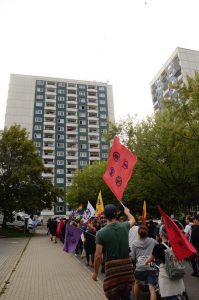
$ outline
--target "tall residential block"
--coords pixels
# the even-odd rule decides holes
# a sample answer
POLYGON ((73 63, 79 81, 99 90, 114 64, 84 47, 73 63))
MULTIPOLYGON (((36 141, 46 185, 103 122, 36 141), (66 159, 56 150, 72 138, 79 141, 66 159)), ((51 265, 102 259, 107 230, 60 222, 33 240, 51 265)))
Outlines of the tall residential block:
POLYGON ((166 99, 172 100, 176 95, 175 89, 171 88, 169 84, 174 84, 178 82, 186 82, 186 75, 193 76, 196 71, 199 71, 199 51, 192 50, 181 48, 176 48, 176 49, 161 69, 155 77, 150 84, 152 97, 153 107, 155 112, 160 111, 163 109, 161 102, 163 98, 168 98, 166 99))
POLYGON ((34 142, 38 153, 42 158, 45 166, 49 168, 49 173, 42 175, 51 180, 56 185, 64 189, 72 184, 72 179, 76 170, 91 164, 95 161, 107 160, 109 145, 105 141, 102 134, 107 130, 109 121, 114 122, 114 110, 113 103, 112 86, 106 83, 93 81, 71 80, 60 78, 53 78, 37 76, 11 74, 10 79, 5 120, 5 126, 9 127, 15 123, 27 128, 31 138, 34 142))

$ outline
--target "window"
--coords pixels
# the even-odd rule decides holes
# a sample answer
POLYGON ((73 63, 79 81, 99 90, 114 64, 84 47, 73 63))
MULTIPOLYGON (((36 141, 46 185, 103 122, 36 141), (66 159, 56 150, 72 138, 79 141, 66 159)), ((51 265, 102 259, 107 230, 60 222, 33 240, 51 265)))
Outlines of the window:
POLYGON ((41 102, 36 102, 36 107, 42 107, 43 105, 43 103, 41 102))
POLYGON ((35 114, 42 114, 42 110, 35 110, 35 114))
POLYGON ((107 129, 101 129, 101 134, 108 132, 107 131, 107 129))
POLYGON ((82 103, 86 103, 86 99, 84 98, 79 98, 79 102, 82 103))
POLYGON ((41 137, 41 133, 34 133, 34 138, 40 139, 41 137))
POLYGON ((85 96, 85 91, 79 91, 79 95, 81 96, 85 96))
POLYGON ((58 111, 58 116, 64 116, 65 114, 65 112, 63 111, 58 111))
POLYGON ((86 128, 81 128, 80 126, 79 131, 80 132, 86 133, 84 132, 86 132, 86 128))
POLYGON ((41 147, 41 142, 35 142, 35 146, 37 147, 41 147))
POLYGON ((64 160, 57 160, 57 165, 64 165, 64 160))
POLYGON ((99 91, 105 91, 105 87, 101 86, 99 87, 99 91))
POLYGON ((44 81, 40 80, 37 80, 37 85, 44 85, 44 81))
POLYGON ((104 100, 99 100, 99 102, 101 105, 105 105, 106 103, 106 101, 104 100))
POLYGON ((86 113, 79 113, 79 117, 86 117, 86 113))
POLYGON ((87 87, 84 85, 79 85, 79 89, 85 89, 87 87))
POLYGON ((79 124, 82 125, 86 125, 86 120, 79 120, 79 124))
POLYGON ((64 174, 64 169, 57 169, 56 172, 58 174, 64 174))
POLYGON ((80 140, 82 141, 86 141, 86 136, 80 136, 80 140))
POLYGON ((103 121, 101 121, 100 124, 100 126, 107 126, 107 122, 103 121))
POLYGON ((103 158, 107 159, 108 157, 108 153, 102 153, 102 158, 103 158))
POLYGON ((63 82, 59 82, 58 85, 58 87, 65 87, 67 85, 63 82))
POLYGON ((37 87, 36 91, 39 92, 44 92, 44 88, 38 87, 37 87))
POLYGON ((100 107, 100 111, 106 111, 106 107, 100 107))
MULTIPOLYGON (((64 207, 62 206, 57 206, 56 209, 57 212, 64 212, 64 207)), ((56 182, 59 183, 61 182, 56 182)), ((57 178, 57 180, 58 180, 58 179, 57 178)))
POLYGON ((64 143, 57 143, 57 148, 64 148, 64 143))
POLYGON ((58 108, 65 108, 65 104, 58 104, 58 108))
POLYGON ((58 96, 58 101, 64 101, 65 99, 66 98, 62 96, 58 96))
POLYGON ((107 115, 105 114, 100 114, 100 118, 102 119, 106 119, 107 117, 107 115))
POLYGON ((38 99, 43 100, 44 98, 44 96, 42 95, 36 95, 36 99, 37 99, 40 100, 38 99))
POLYGON ((99 97, 104 98, 106 97, 106 94, 104 93, 99 93, 99 97))
POLYGON ((56 92, 59 94, 65 94, 65 90, 64 89, 60 89, 56 92))
POLYGON ((40 125, 35 125, 34 128, 36 130, 41 130, 42 128, 42 126, 40 125))
POLYGON ((87 152, 80 152, 80 157, 87 157, 87 152))
POLYGON ((102 149, 104 150, 108 150, 108 145, 102 145, 102 149))
POLYGON ((64 135, 60 134, 58 134, 57 137, 58 140, 64 140, 64 135))
POLYGON ((87 149, 87 144, 80 144, 80 149, 87 149))
POLYGON ((57 129, 59 131, 64 131, 64 127, 60 126, 58 126, 57 129))
POLYGON ((64 151, 57 151, 57 156, 64 156, 64 151))
POLYGON ((84 106, 79 106, 80 111, 81 110, 85 110, 86 107, 84 106))
POLYGON ((62 119, 58 119, 57 122, 63 124, 64 124, 64 121, 66 120, 62 119))
POLYGON ((38 150, 35 152, 40 156, 41 156, 41 152, 42 151, 38 150))
POLYGON ((87 165, 87 161, 80 161, 80 166, 84 166, 87 165))
POLYGON ((42 118, 40 117, 35 117, 35 122, 42 122, 42 118))

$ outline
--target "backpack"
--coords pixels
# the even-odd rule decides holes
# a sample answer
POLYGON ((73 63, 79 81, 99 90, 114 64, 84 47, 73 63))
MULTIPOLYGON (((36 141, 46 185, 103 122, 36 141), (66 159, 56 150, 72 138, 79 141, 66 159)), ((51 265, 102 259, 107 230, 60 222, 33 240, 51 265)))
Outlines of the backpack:
POLYGON ((174 280, 176 279, 180 279, 184 276, 185 272, 185 267, 181 261, 178 261, 173 252, 172 248, 171 248, 164 243, 161 243, 167 248, 165 251, 165 268, 168 275, 170 279, 174 280))

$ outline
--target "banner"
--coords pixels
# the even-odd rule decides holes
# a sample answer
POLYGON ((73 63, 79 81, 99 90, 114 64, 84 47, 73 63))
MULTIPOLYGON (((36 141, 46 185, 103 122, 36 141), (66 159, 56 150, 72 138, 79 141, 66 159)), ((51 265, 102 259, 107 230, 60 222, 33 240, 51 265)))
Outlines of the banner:
POLYGON ((146 201, 144 201, 143 206, 142 217, 142 221, 145 226, 146 224, 146 201))
POLYGON ((96 210, 95 215, 97 216, 101 215, 104 211, 104 206, 102 197, 101 192, 101 190, 100 190, 97 201, 96 206, 96 210))
POLYGON ((121 144, 118 136, 114 136, 114 141, 109 154, 109 158, 107 168, 105 173, 103 176, 103 178, 106 183, 119 201, 121 201, 124 191, 131 176, 133 170, 137 161, 137 157, 127 148, 123 145, 121 144))
POLYGON ((87 209, 84 211, 83 216, 83 222, 85 223, 91 218, 95 215, 95 210, 89 201, 88 200, 87 209))
POLYGON ((80 229, 72 225, 67 224, 66 227, 65 235, 64 246, 63 250, 69 253, 70 253, 74 252, 81 236, 82 232, 80 229))
POLYGON ((173 251, 175 255, 178 260, 184 260, 185 258, 197 253, 197 251, 189 241, 184 234, 175 223, 167 214, 163 212, 159 205, 158 207, 159 211, 162 217, 168 237, 168 239, 171 245, 173 251))

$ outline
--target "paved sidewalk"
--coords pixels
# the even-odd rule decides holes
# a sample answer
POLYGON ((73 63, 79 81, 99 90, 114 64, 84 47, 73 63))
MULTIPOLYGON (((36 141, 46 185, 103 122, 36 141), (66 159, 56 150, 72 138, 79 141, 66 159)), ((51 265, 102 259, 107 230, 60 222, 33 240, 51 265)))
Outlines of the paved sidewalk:
MULTIPOLYGON (((0 296, 0 300, 53 300, 57 299, 78 300, 104 300, 106 299, 104 295, 101 280, 94 282, 91 277, 91 271, 81 264, 74 256, 63 251, 63 244, 60 243, 56 244, 50 241, 49 236, 38 234, 36 236, 32 237, 18 264, 9 281, 10 283, 6 285, 5 293, 0 296)), ((40 229, 38 232, 43 233, 40 229)))
POLYGON ((28 242, 29 238, 1 238, 0 241, 0 293, 5 283, 9 278, 13 268, 16 264, 22 254, 25 247, 28 242))

